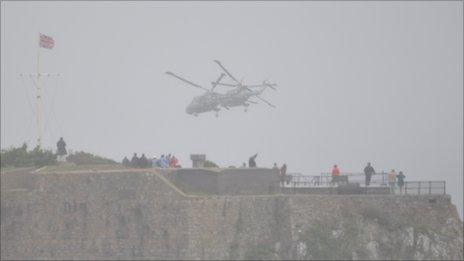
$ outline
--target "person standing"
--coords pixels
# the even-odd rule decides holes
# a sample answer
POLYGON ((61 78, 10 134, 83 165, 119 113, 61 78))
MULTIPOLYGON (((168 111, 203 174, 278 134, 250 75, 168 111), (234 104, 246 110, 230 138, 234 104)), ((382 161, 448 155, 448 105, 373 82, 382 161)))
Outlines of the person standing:
POLYGON ((395 194, 396 175, 396 173, 394 169, 392 169, 390 173, 388 175, 388 181, 390 189, 390 193, 393 194, 395 194))
POLYGON ((151 163, 152 163, 152 168, 156 168, 159 167, 158 164, 158 160, 156 156, 153 156, 151 163))
POLYGON ((334 184, 338 183, 338 178, 340 175, 340 171, 337 165, 335 164, 332 169, 331 176, 332 174, 332 179, 331 183, 334 184))
MULTIPOLYGON (((280 169, 280 178, 282 186, 282 187, 284 186, 284 182, 287 181, 287 174, 286 176, 287 169, 287 165, 284 163, 282 167, 280 169)), ((288 185, 288 182, 287 183, 288 185)))
POLYGON ((147 168, 148 166, 148 160, 145 155, 144 152, 139 160, 139 167, 142 168, 147 168))
POLYGON ((159 164, 161 168, 165 168, 165 156, 166 155, 162 154, 159 160, 159 164))
POLYGON ((376 174, 375 173, 375 171, 373 167, 372 167, 370 162, 368 162, 366 167, 364 168, 365 180, 365 185, 366 187, 370 185, 372 175, 376 174))
POLYGON ((276 162, 275 164, 274 162, 273 168, 271 169, 276 170, 278 170, 279 169, 276 162))
POLYGON ((123 160, 122 159, 122 163, 123 167, 127 167, 126 168, 130 166, 130 162, 126 156, 125 156, 123 160))
POLYGON ((130 164, 132 168, 137 168, 139 163, 139 158, 137 157, 137 153, 134 153, 132 158, 131 160, 131 164, 130 164))
POLYGON ((66 154, 67 156, 66 144, 63 138, 64 137, 60 137, 59 141, 57 143, 57 158, 59 162, 64 162, 65 160, 66 154))
POLYGON ((177 168, 178 166, 178 159, 173 155, 171 158, 170 163, 170 167, 173 168, 177 168))
POLYGON ((400 194, 403 194, 404 190, 403 192, 404 186, 404 182, 405 176, 401 170, 397 176, 397 184, 400 190, 400 194))
POLYGON ((258 154, 256 152, 256 154, 249 158, 249 167, 251 168, 255 168, 256 166, 256 162, 255 160, 258 154))

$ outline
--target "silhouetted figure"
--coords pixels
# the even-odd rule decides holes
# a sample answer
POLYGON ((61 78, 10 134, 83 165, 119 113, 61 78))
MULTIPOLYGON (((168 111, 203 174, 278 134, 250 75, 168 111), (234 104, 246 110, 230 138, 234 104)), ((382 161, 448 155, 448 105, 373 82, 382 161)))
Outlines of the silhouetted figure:
POLYGON ((137 153, 134 153, 132 158, 131 160, 131 164, 130 164, 132 168, 137 168, 139 163, 139 158, 137 157, 137 153))
POLYGON ((274 162, 273 168, 271 169, 276 170, 278 170, 279 169, 276 162, 275 164, 274 162))
POLYGON ((370 162, 368 162, 366 167, 364 168, 365 180, 365 186, 369 186, 370 184, 372 175, 376 174, 375 173, 375 171, 373 167, 372 167, 370 162))
POLYGON ((123 157, 125 158, 122 160, 122 163, 123 167, 130 167, 130 162, 127 157, 123 157))
POLYGON ((256 166, 256 162, 255 160, 258 154, 256 152, 256 154, 249 158, 249 167, 251 168, 255 168, 256 166))
POLYGON ((280 169, 280 177, 282 185, 282 186, 284 185, 284 181, 286 181, 287 185, 289 183, 289 179, 287 177, 287 173, 286 175, 287 169, 287 165, 284 163, 282 167, 280 169))
POLYGON ((397 184, 400 190, 400 194, 403 194, 404 182, 405 176, 401 170, 397 176, 397 184))
POLYGON ((146 154, 142 154, 142 155, 139 160, 139 167, 142 168, 147 168, 148 166, 148 160, 145 155, 146 154))
POLYGON ((59 141, 57 143, 57 160, 60 162, 64 162, 67 154, 66 148, 66 144, 62 137, 60 137, 59 141))

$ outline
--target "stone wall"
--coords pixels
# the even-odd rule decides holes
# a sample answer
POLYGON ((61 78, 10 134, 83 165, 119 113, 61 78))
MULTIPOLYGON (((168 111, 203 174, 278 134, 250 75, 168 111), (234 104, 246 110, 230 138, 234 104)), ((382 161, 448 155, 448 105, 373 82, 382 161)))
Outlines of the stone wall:
POLYGON ((178 186, 187 192, 195 194, 213 194, 222 195, 255 194, 269 194, 278 191, 279 182, 279 178, 277 170, 265 168, 230 168, 226 169, 204 168, 190 168, 188 169, 180 169, 172 171, 170 179, 178 186))
POLYGON ((9 178, 2 174, 1 209, 1 259, 256 259, 260 258, 273 259, 337 259, 341 258, 367 259, 463 259, 462 223, 448 196, 340 195, 262 195, 194 196, 184 195, 164 178, 154 172, 130 172, 87 173, 48 173, 32 174, 36 183, 25 188, 18 185, 12 190, 6 184, 23 184, 19 182, 8 182, 9 178), (339 247, 331 249, 326 248, 334 244, 339 247))

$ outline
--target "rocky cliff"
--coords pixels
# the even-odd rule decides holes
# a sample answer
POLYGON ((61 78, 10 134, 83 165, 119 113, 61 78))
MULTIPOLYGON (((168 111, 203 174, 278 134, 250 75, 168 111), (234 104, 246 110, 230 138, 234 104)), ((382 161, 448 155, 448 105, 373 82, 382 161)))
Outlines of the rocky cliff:
POLYGON ((437 196, 342 195, 263 195, 193 196, 185 194, 160 175, 152 171, 122 172, 29 173, 17 176, 2 174, 1 207, 1 259, 8 259, 458 259, 463 260, 463 225, 448 195, 437 196))

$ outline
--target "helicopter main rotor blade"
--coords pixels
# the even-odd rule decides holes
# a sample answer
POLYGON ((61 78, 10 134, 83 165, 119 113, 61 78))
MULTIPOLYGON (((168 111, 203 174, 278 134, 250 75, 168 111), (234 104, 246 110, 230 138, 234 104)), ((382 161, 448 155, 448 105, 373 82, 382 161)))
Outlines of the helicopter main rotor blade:
POLYGON ((208 89, 192 82, 185 79, 169 71, 167 71, 166 74, 170 75, 178 79, 195 87, 202 89, 206 91, 210 91, 208 89))
POLYGON ((219 62, 221 61, 215 60, 213 61, 219 65, 217 66, 220 66, 229 77, 239 84, 241 84, 235 77, 231 75, 229 71, 219 62))
POLYGON ((270 106, 274 108, 275 108, 277 107, 266 100, 260 97, 261 96, 256 96, 256 97, 270 106))
POLYGON ((240 85, 236 84, 232 84, 222 83, 217 83, 217 85, 229 87, 237 87, 240 85))
POLYGON ((225 75, 226 74, 222 73, 221 74, 218 79, 214 82, 210 83, 212 84, 212 90, 217 86, 225 75))
POLYGON ((262 83, 264 84, 256 85, 246 85, 246 86, 251 88, 262 87, 268 87, 274 90, 275 90, 277 89, 273 86, 277 86, 277 84, 276 84, 262 83))

